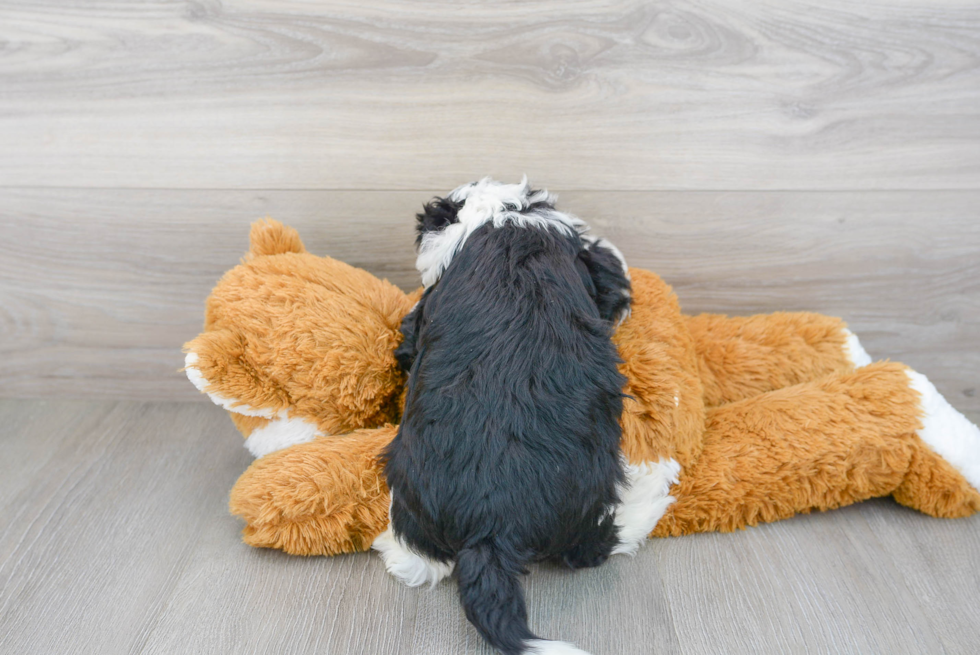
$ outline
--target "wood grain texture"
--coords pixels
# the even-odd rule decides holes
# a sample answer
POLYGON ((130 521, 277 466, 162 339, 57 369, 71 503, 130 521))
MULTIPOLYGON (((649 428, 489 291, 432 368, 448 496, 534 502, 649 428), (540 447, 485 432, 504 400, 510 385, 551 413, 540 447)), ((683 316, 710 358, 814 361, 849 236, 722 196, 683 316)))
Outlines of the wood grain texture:
MULTIPOLYGON (((934 531, 937 521, 904 509, 884 498, 821 514, 802 516, 732 535, 712 534, 697 536, 695 545, 687 538, 667 540, 659 560, 675 626, 685 653, 735 652, 922 653, 966 653, 975 648, 972 626, 954 614, 940 633, 932 619, 954 607, 963 597, 951 592, 940 604, 922 597, 908 583, 909 570, 923 566, 921 553, 913 558, 903 541, 923 540, 947 568, 934 582, 944 585, 977 550, 970 542, 980 522, 971 520, 953 523, 954 538, 966 552, 938 546, 934 531), (723 639, 705 626, 729 626, 723 639), (884 535, 877 528, 889 526, 884 535)), ((929 574, 912 576, 920 580, 929 574)))
MULTIPOLYGON (((0 396, 35 397, 57 395, 94 398, 193 399, 199 396, 180 373, 180 346, 201 330, 204 300, 213 284, 247 249, 248 223, 269 214, 297 227, 311 252, 337 257, 410 289, 418 283, 412 248, 412 214, 435 191, 403 192, 84 190, 0 189, 0 396)), ((901 360, 928 375, 960 410, 980 415, 980 340, 980 193, 968 192, 562 192, 559 206, 580 215, 620 246, 631 264, 656 271, 675 287, 685 311, 746 314, 788 310, 810 310, 845 317, 873 357, 901 360)))
POLYGON ((22 413, 51 415, 43 426, 26 423, 15 432, 3 434, 3 443, 26 443, 37 439, 46 444, 41 467, 26 470, 3 458, 3 476, 20 480, 20 488, 0 509, 0 653, 123 653, 135 649, 169 598, 171 587, 190 560, 201 532, 225 512, 226 493, 248 458, 226 450, 220 458, 221 436, 234 437, 225 420, 207 407, 193 404, 182 407, 71 403, 24 403, 1 401, 0 412, 4 418, 22 413), (35 433, 42 426, 49 434, 35 433))
POLYGON ((975 1, 931 0, 880 2, 781 0, 739 4, 730 0, 459 3, 394 0, 371 3, 266 0, 120 3, 108 0, 72 5, 56 0, 5 0, 0 9, 0 185, 62 187, 411 189, 448 188, 487 173, 511 178, 525 172, 563 189, 977 189, 980 179, 980 11, 975 1))
MULTIPOLYGON (((239 539, 240 523, 226 512, 227 490, 250 459, 224 413, 216 407, 192 403, 140 403, 0 400, 0 446, 19 455, 0 458, 0 652, 28 655, 54 653, 249 653, 348 655, 492 655, 462 614, 453 583, 445 582, 433 589, 409 589, 394 582, 374 554, 304 558, 246 547, 239 539)), ((537 565, 525 579, 531 626, 541 635, 569 640, 597 655, 813 653, 968 653, 976 650, 976 608, 980 599, 980 518, 944 521, 924 516, 883 499, 831 512, 800 517, 730 535, 714 534, 649 541, 634 558, 616 557, 596 570, 569 572, 537 565)))

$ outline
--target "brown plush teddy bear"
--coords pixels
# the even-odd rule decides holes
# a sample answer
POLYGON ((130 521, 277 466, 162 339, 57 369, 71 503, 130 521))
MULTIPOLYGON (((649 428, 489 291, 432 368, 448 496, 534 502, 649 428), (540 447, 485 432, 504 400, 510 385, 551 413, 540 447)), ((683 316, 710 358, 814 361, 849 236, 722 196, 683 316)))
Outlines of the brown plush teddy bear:
MULTIPOLYGON (((980 509, 980 430, 947 403, 925 377, 898 363, 872 362, 840 319, 807 313, 783 313, 737 318, 714 315, 684 316, 670 287, 652 272, 632 268, 633 313, 614 334, 626 378, 622 447, 631 464, 656 472, 652 500, 661 516, 651 536, 671 536, 704 531, 730 531, 816 509, 831 509, 872 497, 891 495, 900 503, 937 517, 965 517, 980 509)), ((186 345, 186 374, 197 387, 228 411, 256 459, 232 489, 230 509, 245 520, 244 541, 253 546, 277 548, 293 554, 335 554, 368 549, 388 523, 388 493, 377 457, 396 432, 406 383, 392 353, 400 341, 399 324, 418 298, 361 269, 307 253, 295 231, 269 219, 252 225, 250 250, 241 264, 224 275, 207 301, 205 331, 186 345)))

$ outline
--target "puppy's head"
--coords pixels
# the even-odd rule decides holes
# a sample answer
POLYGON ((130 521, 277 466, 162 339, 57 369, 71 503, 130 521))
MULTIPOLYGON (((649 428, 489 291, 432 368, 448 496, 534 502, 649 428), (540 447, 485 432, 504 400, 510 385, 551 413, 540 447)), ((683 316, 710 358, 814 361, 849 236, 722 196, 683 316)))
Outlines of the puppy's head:
POLYGON ((471 233, 490 221, 497 228, 509 222, 524 227, 554 228, 569 234, 579 234, 588 229, 582 221, 554 209, 555 196, 544 190, 531 189, 525 176, 519 184, 506 184, 487 178, 458 187, 445 197, 437 197, 430 201, 417 216, 417 268, 422 275, 423 286, 428 287, 437 282, 471 233))

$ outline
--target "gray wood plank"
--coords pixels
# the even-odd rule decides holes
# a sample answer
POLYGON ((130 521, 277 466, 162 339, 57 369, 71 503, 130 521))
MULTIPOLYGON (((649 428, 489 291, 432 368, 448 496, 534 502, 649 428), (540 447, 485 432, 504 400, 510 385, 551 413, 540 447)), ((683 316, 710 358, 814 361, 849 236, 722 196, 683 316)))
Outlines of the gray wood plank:
POLYGON ((104 404, 57 401, 20 403, 16 401, 0 400, 0 439, 3 455, 0 459, 0 507, 7 507, 34 476, 42 472, 64 439, 74 431, 86 432, 103 419, 109 408, 104 404), (63 416, 68 412, 73 419, 68 423, 63 416))
MULTIPOLYGON (((532 566, 523 581, 531 629, 540 637, 567 641, 596 655, 663 653, 680 653, 680 645, 674 631, 661 577, 657 569, 658 544, 651 543, 635 558, 616 556, 597 570, 569 571, 546 565, 532 566)), ((454 583, 443 583, 433 590, 423 590, 418 594, 411 653, 477 653, 489 655, 495 652, 484 644, 474 629, 465 621, 454 583)))
POLYGON ((513 177, 525 171, 555 187, 569 189, 976 189, 980 180, 980 12, 975 3, 955 0, 909 0, 898 3, 811 2, 747 3, 713 0, 693 3, 597 2, 422 3, 404 0, 375 3, 308 2, 93 2, 70 6, 59 0, 6 0, 0 8, 0 41, 7 44, 0 60, 0 184, 22 186, 389 189, 445 188, 484 174, 513 177))
POLYGON ((879 501, 863 513, 871 528, 892 554, 895 571, 918 601, 922 612, 947 653, 965 655, 976 651, 980 629, 978 623, 977 602, 963 602, 980 591, 980 521, 975 518, 957 521, 932 519, 893 504, 879 501))
MULTIPOLYGON (((412 214, 434 192, 82 190, 0 189, 0 367, 0 396, 165 399, 196 399, 198 394, 177 371, 183 363, 178 348, 201 329, 204 301, 212 285, 246 251, 249 222, 269 214, 297 227, 311 252, 335 256, 410 289, 417 284, 412 247, 412 214)), ((563 192, 559 206, 578 214, 619 245, 631 263, 656 271, 675 286, 686 312, 714 311, 743 314, 805 309, 845 317, 873 356, 901 360, 929 375, 953 404, 979 415, 980 323, 980 191, 936 192, 563 192)))
MULTIPOLYGON (((0 504, 0 653, 142 653, 207 652, 437 655, 491 653, 464 619, 452 581, 431 590, 403 588, 387 575, 379 558, 369 553, 329 558, 302 558, 246 547, 239 540, 239 523, 226 513, 227 490, 249 459, 227 418, 219 408, 193 403, 133 403, 0 400, 1 447, 36 448, 25 466, 0 458, 0 474, 23 483, 0 504)), ((975 650, 980 517, 951 521, 931 519, 883 499, 823 514, 800 517, 734 534, 713 534, 650 541, 635 558, 616 557, 599 569, 572 573, 536 565, 525 580, 531 626, 542 635, 574 641, 597 655, 663 653, 967 653, 975 650)))
MULTIPOLYGON (((141 633, 168 601, 171 588, 194 554, 198 537, 208 524, 220 523, 231 534, 237 534, 236 522, 226 515, 227 490, 249 458, 230 446, 238 441, 226 418, 204 405, 148 405, 33 403, 36 411, 48 411, 62 423, 53 432, 59 436, 44 465, 11 472, 27 484, 0 508, 0 653, 119 653, 140 650, 141 633)), ((5 435, 4 444, 46 438, 33 432, 38 425, 25 424, 19 433, 5 435)), ((15 401, 1 401, 0 414, 6 415, 15 401)))
MULTIPOLYGON (((886 500, 792 519, 731 534, 707 534, 668 540, 659 562, 675 626, 684 653, 943 653, 943 648, 915 594, 905 584, 904 573, 907 563, 893 556, 893 543, 880 539, 865 518, 880 512, 880 504, 893 504, 886 500)), ((972 539, 978 521, 950 522, 958 541, 972 539)), ((972 631, 968 623, 958 623, 960 633, 972 631)), ((943 550, 937 557, 957 557, 952 550, 943 550)), ((980 589, 973 589, 959 599, 972 598, 980 589)))
POLYGON ((364 554, 326 558, 301 558, 268 551, 256 551, 236 542, 238 537, 226 530, 206 530, 193 561, 183 573, 163 611, 158 616, 140 653, 214 652, 289 653, 411 653, 410 643, 412 616, 418 594, 390 580, 378 558, 364 554))

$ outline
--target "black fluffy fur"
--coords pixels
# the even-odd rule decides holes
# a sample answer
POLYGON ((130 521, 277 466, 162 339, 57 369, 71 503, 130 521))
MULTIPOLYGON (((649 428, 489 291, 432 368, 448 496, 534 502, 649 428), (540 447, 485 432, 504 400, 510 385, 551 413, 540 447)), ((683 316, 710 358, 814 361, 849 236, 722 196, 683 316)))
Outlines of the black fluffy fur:
MULTIPOLYGON (((613 515, 624 473, 619 449, 623 378, 617 370, 618 356, 610 338, 614 320, 629 306, 628 283, 616 257, 608 250, 552 228, 484 225, 469 237, 437 283, 429 287, 401 327, 405 338, 395 355, 410 374, 405 409, 397 436, 385 452, 385 472, 392 495, 391 519, 394 532, 414 550, 438 561, 455 561, 460 597, 468 618, 489 643, 507 655, 522 653, 531 638, 519 576, 530 561, 553 560, 574 568, 600 565, 619 541, 613 515)), ((436 198, 419 217, 419 236, 452 223, 461 203, 436 198)), ((547 210, 536 206, 525 211, 547 210)))
POLYGON ((416 214, 416 248, 420 245, 423 236, 429 232, 438 232, 450 224, 456 222, 457 213, 464 203, 450 198, 436 197, 426 204, 422 213, 416 214))

